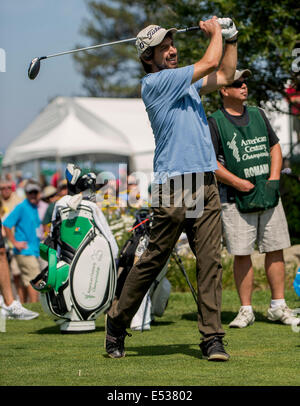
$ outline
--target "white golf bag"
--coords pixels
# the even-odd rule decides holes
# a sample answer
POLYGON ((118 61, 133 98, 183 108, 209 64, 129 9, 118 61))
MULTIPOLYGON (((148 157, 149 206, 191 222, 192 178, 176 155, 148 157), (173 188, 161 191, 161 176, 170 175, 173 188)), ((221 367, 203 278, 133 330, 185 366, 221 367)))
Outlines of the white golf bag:
MULTIPOLYGON (((70 207, 66 204, 61 204, 56 211, 55 221, 52 222, 52 234, 40 247, 41 257, 48 262, 48 266, 31 282, 32 286, 41 293, 40 299, 45 312, 52 316, 59 325, 62 333, 77 332, 86 332, 95 330, 95 319, 109 308, 114 297, 117 277, 114 257, 109 239, 97 224, 99 217, 95 220, 95 212, 94 203, 82 200, 78 206, 70 207)), ((68 203, 71 197, 65 195, 66 202, 68 203)))

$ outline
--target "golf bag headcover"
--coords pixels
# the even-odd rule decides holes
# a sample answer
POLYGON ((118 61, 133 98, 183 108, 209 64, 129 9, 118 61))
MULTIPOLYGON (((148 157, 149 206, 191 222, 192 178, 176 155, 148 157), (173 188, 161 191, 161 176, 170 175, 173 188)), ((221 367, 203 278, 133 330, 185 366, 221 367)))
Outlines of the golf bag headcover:
POLYGON ((74 195, 85 191, 89 191, 94 194, 96 190, 96 177, 95 173, 80 168, 74 164, 69 163, 66 169, 65 174, 67 181, 69 195, 74 195))
POLYGON ((75 210, 71 206, 73 196, 66 195, 56 203, 53 214, 51 235, 40 246, 40 256, 48 262, 48 266, 31 282, 32 287, 41 293, 41 302, 45 311, 56 318, 63 321, 73 322, 71 330, 82 331, 86 329, 95 329, 86 326, 88 322, 93 321, 102 313, 110 307, 115 294, 117 276, 116 272, 115 259, 117 255, 117 245, 111 233, 105 218, 101 211, 95 203, 87 200, 82 200, 75 210))

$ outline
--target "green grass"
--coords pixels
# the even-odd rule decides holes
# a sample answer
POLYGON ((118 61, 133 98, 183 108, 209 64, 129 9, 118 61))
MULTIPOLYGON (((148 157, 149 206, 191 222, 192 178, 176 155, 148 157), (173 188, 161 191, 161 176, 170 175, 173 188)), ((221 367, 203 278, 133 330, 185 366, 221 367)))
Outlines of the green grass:
MULTIPOLYGON (((107 357, 103 347, 104 337, 104 315, 98 317, 96 332, 77 335, 62 335, 56 325, 43 311, 39 303, 26 306, 40 312, 40 318, 30 321, 7 320, 7 333, 0 333, 0 386, 87 386, 185 386, 299 386, 300 333, 293 332, 291 327, 269 322, 265 318, 270 298, 269 292, 265 291, 254 292, 253 304, 256 315, 256 323, 245 329, 229 329, 228 325, 240 306, 236 291, 224 290, 223 295, 222 320, 228 343, 227 349, 231 356, 230 361, 225 363, 212 363, 201 359, 195 305, 191 293, 172 293, 167 309, 162 318, 158 318, 149 331, 143 333, 134 331, 131 338, 126 338, 126 357, 122 359, 111 359, 107 357)), ((288 303, 292 308, 300 307, 300 300, 293 291, 287 291, 286 297, 288 303)))
MULTIPOLYGON (((168 268, 168 274, 167 276, 171 283, 174 290, 182 292, 187 292, 189 288, 184 276, 180 271, 174 259, 171 257, 168 268)), ((223 269, 222 283, 223 289, 234 290, 236 289, 233 274, 233 256, 226 252, 222 258, 222 271, 223 269)), ((269 290, 269 285, 264 268, 256 268, 254 265, 254 286, 253 284, 254 291, 265 290, 269 290)), ((187 274, 193 286, 196 286, 196 278, 195 269, 196 261, 193 255, 182 255, 181 259, 187 274)), ((285 271, 285 285, 288 289, 292 289, 298 266, 296 263, 286 264, 285 271)))

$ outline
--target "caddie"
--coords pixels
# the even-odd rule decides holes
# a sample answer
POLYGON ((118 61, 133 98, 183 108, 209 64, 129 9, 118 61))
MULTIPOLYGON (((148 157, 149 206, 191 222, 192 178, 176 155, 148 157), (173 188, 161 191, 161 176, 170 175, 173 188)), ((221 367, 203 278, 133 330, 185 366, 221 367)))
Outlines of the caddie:
POLYGON ((245 69, 235 73, 234 82, 229 85, 221 87, 220 92, 223 106, 208 118, 210 130, 218 162, 217 178, 220 183, 220 191, 222 211, 222 220, 226 245, 228 252, 234 255, 234 277, 241 304, 238 314, 229 326, 239 328, 243 328, 253 324, 255 318, 251 302, 253 289, 254 275, 251 257, 257 243, 260 253, 265 253, 265 271, 271 290, 271 302, 267 312, 267 318, 271 321, 278 321, 286 325, 299 324, 300 320, 286 304, 284 296, 284 289, 285 267, 283 253, 283 249, 290 247, 290 241, 287 223, 279 192, 279 183, 282 164, 282 155, 279 140, 271 126, 263 110, 259 108, 245 105, 248 95, 247 78, 251 76, 251 70, 245 69))

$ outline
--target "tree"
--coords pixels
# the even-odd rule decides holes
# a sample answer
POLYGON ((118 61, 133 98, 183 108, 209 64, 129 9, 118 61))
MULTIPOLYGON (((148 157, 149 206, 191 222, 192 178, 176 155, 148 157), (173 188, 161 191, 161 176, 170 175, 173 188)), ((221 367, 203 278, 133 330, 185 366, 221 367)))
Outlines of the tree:
MULTIPOLYGON (((249 102, 261 106, 267 101, 271 102, 274 108, 279 108, 276 104, 281 98, 286 96, 286 86, 289 79, 295 86, 299 87, 299 73, 292 70, 293 58, 293 50, 300 39, 299 29, 299 3, 292 0, 245 0, 241 2, 237 0, 197 0, 165 0, 157 1, 149 0, 131 1, 128 5, 125 0, 99 0, 97 1, 87 1, 93 20, 86 23, 82 33, 97 43, 109 42, 119 39, 135 37, 138 32, 148 24, 153 23, 168 27, 174 26, 178 28, 197 25, 200 19, 205 19, 214 15, 233 18, 239 31, 238 52, 238 68, 250 68, 253 74, 249 82, 249 102)), ((92 54, 79 54, 75 56, 79 68, 85 78, 84 86, 90 95, 95 96, 134 97, 139 96, 139 79, 143 76, 137 57, 135 47, 129 43, 104 48, 92 54)), ((203 54, 207 46, 207 40, 201 32, 181 34, 176 35, 176 43, 180 56, 180 66, 195 63, 203 54)), ((206 97, 206 112, 215 110, 220 101, 217 92, 206 97)))
MULTIPOLYGON (((79 53, 74 55, 75 60, 79 70, 85 78, 84 86, 89 96, 116 97, 136 97, 140 96, 139 87, 139 80, 141 76, 141 68, 136 57, 134 42, 101 48, 92 52, 79 53)), ((147 25, 147 15, 145 14, 144 7, 139 5, 139 1, 113 0, 108 1, 104 0, 100 1, 88 1, 88 7, 93 19, 84 23, 82 34, 92 39, 93 44, 99 44, 135 37, 141 26, 147 25)))
MULTIPOLYGON (((263 106, 268 100, 272 105, 274 109, 280 109, 276 102, 286 96, 286 86, 289 79, 297 88, 299 84, 299 72, 293 71, 292 66, 294 58, 293 50, 300 38, 299 29, 300 22, 299 9, 299 2, 291 0, 245 0, 241 1, 235 0, 196 1, 192 0, 163 0, 164 7, 169 7, 170 11, 167 20, 160 22, 171 26, 196 25, 198 19, 205 19, 214 15, 233 18, 239 31, 238 50, 238 68, 250 68, 253 74, 249 82, 249 102, 263 106)), ((200 50, 196 40, 192 41, 185 38, 179 39, 180 58, 183 65, 195 62, 203 52, 208 43, 203 42, 204 37, 199 34, 195 34, 201 38, 200 50)), ((219 104, 219 97, 214 93, 208 97, 206 110, 214 110, 219 104)), ((154 2, 153 12, 159 7, 158 2, 154 2)), ((146 4, 153 4, 150 0, 145 0, 146 4)))

